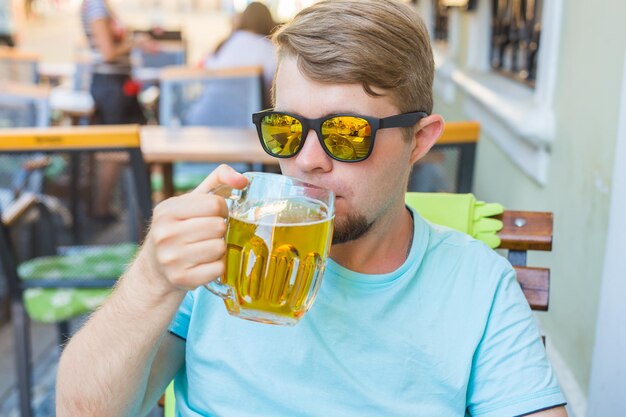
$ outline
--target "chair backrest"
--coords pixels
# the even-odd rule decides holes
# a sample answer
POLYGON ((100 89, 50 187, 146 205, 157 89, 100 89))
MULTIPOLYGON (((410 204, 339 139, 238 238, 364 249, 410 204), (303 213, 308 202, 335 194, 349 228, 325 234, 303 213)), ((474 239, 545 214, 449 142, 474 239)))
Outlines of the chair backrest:
MULTIPOLYGON (((45 127, 50 125, 51 119, 51 112, 49 103, 50 87, 40 86, 10 82, 0 82, 0 129, 19 127, 45 127)), ((43 172, 41 170, 27 171, 22 168, 25 162, 33 157, 33 155, 6 155, 0 155, 0 193, 7 196, 9 201, 13 196, 6 193, 12 194, 16 189, 24 189, 38 192, 41 186, 43 172)), ((0 208, 6 205, 6 201, 0 201, 0 208)))
POLYGON ((262 67, 245 67, 215 70, 201 69, 183 67, 163 69, 160 76, 161 93, 159 111, 160 124, 167 126, 183 125, 225 127, 253 127, 251 119, 251 113, 261 110, 263 103, 262 67))
POLYGON ((146 52, 137 48, 131 52, 131 58, 133 66, 139 68, 163 68, 169 66, 181 66, 186 64, 186 47, 184 42, 180 41, 160 41, 158 51, 154 52, 146 52))
POLYGON ((414 166, 414 170, 411 176, 409 190, 425 192, 445 192, 468 193, 472 190, 476 148, 480 132, 480 124, 472 121, 459 121, 455 122, 446 122, 442 135, 429 153, 414 166))
POLYGON ((12 82, 4 82, 0 81, 0 128, 17 127, 42 127, 49 126, 51 121, 51 113, 49 103, 50 87, 12 82))
POLYGON ((14 200, 6 205, 4 210, 0 210, 0 277, 3 281, 0 286, 0 324, 10 318, 10 297, 14 289, 14 284, 17 278, 16 271, 19 260, 18 254, 11 242, 12 236, 12 232, 28 211, 36 205, 36 199, 34 194, 24 194, 18 200, 14 200))
POLYGON ((74 70, 72 76, 72 82, 71 86, 74 91, 89 91, 91 83, 92 73, 92 61, 87 58, 80 58, 75 61, 74 66, 74 70))
POLYGON ((39 55, 23 51, 13 48, 0 47, 0 81, 10 81, 26 83, 37 84, 39 79, 38 71, 39 59, 39 55))
POLYGON ((182 30, 178 29, 167 29, 153 28, 151 29, 136 29, 132 31, 134 35, 142 34, 147 35, 153 40, 166 41, 183 41, 183 34, 182 30))

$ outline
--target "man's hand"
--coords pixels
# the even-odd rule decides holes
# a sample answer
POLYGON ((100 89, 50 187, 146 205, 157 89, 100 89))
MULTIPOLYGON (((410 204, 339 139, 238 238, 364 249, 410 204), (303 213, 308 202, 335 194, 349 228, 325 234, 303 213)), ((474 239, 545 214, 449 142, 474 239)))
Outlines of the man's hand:
POLYGON ((155 208, 151 228, 140 256, 152 271, 156 271, 156 282, 150 283, 159 286, 162 292, 194 289, 215 279, 223 273, 226 245, 223 239, 226 228, 225 218, 229 215, 225 199, 209 192, 222 184, 240 189, 246 186, 247 179, 227 165, 222 165, 214 171, 194 190, 190 193, 166 200, 155 208))

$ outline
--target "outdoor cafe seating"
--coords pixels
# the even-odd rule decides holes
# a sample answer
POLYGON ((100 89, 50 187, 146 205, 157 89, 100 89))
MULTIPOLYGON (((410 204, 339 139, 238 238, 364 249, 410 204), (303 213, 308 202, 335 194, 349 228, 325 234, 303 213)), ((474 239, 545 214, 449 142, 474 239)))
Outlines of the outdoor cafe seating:
MULTIPOLYGON (((84 237, 85 245, 75 245, 55 220, 54 214, 45 203, 44 193, 24 192, 3 211, 0 227, 0 254, 2 273, 8 281, 11 316, 14 332, 21 417, 31 416, 31 388, 33 384, 30 329, 30 320, 59 325, 59 345, 63 345, 70 333, 69 320, 91 311, 99 306, 134 255, 141 238, 146 231, 152 208, 147 172, 140 149, 140 140, 138 126, 123 126, 57 127, 45 129, 7 129, 0 132, 0 154, 32 153, 53 155, 84 154, 115 151, 129 153, 132 176, 128 175, 125 209, 125 222, 110 230, 109 235, 94 233, 84 237), (32 226, 35 222, 39 240, 44 243, 35 257, 23 253, 17 240, 20 228, 32 226)), ((81 227, 88 228, 88 224, 82 223, 81 227)))

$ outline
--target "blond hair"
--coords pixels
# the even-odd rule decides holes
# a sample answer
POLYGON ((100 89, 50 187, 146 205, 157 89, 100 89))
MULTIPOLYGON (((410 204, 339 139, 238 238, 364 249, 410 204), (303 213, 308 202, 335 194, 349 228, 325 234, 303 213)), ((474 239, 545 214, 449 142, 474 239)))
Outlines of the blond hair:
POLYGON ((285 57, 296 57, 299 70, 309 78, 316 81, 334 83, 359 83, 370 96, 381 96, 372 89, 383 90, 383 94, 389 94, 401 112, 424 111, 428 113, 432 112, 432 85, 434 73, 434 65, 428 32, 422 20, 410 6, 393 0, 324 0, 304 9, 289 23, 278 29, 272 37, 277 47, 278 65, 285 57))

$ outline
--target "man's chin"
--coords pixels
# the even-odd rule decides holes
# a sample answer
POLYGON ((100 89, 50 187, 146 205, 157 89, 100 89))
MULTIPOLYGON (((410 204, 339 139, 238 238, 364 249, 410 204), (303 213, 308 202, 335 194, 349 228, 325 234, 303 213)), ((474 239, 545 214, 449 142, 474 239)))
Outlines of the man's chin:
POLYGON ((373 224, 368 222, 364 215, 356 214, 349 214, 340 219, 335 219, 334 229, 332 243, 333 245, 345 243, 356 240, 366 234, 373 224))

